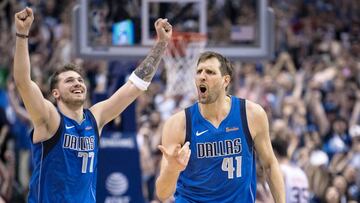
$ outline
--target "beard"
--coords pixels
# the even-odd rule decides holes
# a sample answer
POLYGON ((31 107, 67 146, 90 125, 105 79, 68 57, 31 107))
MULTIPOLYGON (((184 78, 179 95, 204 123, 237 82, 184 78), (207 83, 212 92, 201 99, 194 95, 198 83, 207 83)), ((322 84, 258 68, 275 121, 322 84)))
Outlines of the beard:
POLYGON ((211 104, 215 102, 216 102, 219 97, 219 94, 215 92, 212 92, 208 91, 208 92, 204 97, 200 94, 198 94, 198 99, 199 103, 204 104, 211 104))
POLYGON ((84 105, 85 101, 85 97, 81 98, 73 98, 69 96, 69 97, 64 96, 60 96, 60 101, 61 101, 65 104, 71 106, 80 106, 84 105))

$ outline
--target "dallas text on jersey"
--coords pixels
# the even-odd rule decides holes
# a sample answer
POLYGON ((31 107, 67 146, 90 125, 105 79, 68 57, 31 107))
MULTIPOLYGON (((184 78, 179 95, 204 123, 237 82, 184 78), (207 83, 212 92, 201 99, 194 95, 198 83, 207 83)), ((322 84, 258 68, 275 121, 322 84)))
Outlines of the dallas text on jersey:
POLYGON ((235 138, 237 139, 230 140, 226 140, 214 142, 197 143, 197 157, 200 158, 218 157, 230 155, 240 154, 242 151, 241 139, 239 138, 235 138))
POLYGON ((95 138, 94 136, 84 137, 74 136, 76 135, 65 134, 64 138, 63 147, 63 148, 67 148, 79 151, 90 151, 94 150, 94 142, 95 138))

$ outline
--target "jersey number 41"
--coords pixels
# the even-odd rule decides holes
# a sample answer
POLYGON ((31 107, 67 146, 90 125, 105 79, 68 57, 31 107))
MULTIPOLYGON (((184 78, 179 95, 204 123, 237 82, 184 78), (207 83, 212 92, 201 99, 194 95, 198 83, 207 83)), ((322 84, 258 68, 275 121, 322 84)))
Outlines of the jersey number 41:
POLYGON ((223 159, 222 164, 222 170, 226 172, 227 170, 228 174, 228 179, 233 179, 235 171, 236 171, 236 178, 241 177, 241 174, 242 156, 238 156, 234 157, 228 157, 223 159), (236 164, 234 167, 234 160, 235 159, 236 164))

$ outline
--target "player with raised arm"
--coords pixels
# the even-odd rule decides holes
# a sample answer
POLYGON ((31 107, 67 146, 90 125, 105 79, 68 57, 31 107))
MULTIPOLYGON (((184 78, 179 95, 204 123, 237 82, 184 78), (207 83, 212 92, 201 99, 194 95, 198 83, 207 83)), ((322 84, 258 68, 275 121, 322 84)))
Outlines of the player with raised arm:
POLYGON ((148 55, 130 76, 128 81, 109 98, 92 106, 88 110, 83 107, 86 96, 87 90, 81 70, 73 64, 67 64, 55 72, 51 78, 51 93, 56 101, 56 106, 44 98, 38 86, 30 78, 30 62, 28 48, 28 37, 30 28, 34 18, 32 8, 27 8, 15 14, 16 40, 16 45, 13 74, 15 83, 27 110, 34 127, 31 137, 33 151, 34 171, 30 183, 28 202, 47 202, 51 203, 60 202, 96 202, 97 157, 99 145, 99 139, 103 126, 115 118, 147 88, 157 69, 172 34, 172 26, 164 19, 159 18, 155 23, 157 41, 148 55))

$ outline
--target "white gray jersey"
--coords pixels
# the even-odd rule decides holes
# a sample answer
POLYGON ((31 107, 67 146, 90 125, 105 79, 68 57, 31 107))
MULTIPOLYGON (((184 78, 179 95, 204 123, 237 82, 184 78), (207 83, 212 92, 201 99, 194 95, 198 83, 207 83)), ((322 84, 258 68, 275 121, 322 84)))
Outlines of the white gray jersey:
POLYGON ((286 203, 308 203, 309 201, 309 185, 307 176, 301 168, 293 164, 280 164, 280 167, 282 171, 284 177, 286 196, 286 203))

